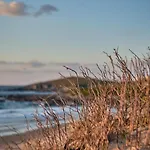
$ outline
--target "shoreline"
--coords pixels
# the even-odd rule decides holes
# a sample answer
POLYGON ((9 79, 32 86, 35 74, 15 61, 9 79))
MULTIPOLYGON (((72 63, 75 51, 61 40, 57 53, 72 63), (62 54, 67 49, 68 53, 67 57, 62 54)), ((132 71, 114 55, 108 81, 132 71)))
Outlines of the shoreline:
POLYGON ((40 133, 40 129, 33 129, 35 130, 30 130, 23 133, 8 135, 4 136, 0 136, 0 150, 2 150, 8 148, 10 146, 15 147, 13 148, 17 148, 16 144, 18 144, 20 146, 24 145, 22 144, 24 143, 31 138, 42 136, 40 133))
MULTIPOLYGON (((27 142, 25 141, 32 139, 30 140, 34 140, 34 138, 41 138, 43 137, 42 132, 43 128, 39 128, 37 129, 32 129, 23 133, 13 134, 12 135, 0 136, 0 150, 6 150, 4 149, 9 148, 10 145, 12 147, 10 148, 21 149, 25 149, 25 145, 23 145, 27 142)), ((61 127, 62 129, 65 125, 63 122, 61 125, 61 127)), ((49 131, 50 130, 55 128, 55 126, 53 127, 49 127, 49 131)), ((65 124, 68 125, 68 123, 65 124)))

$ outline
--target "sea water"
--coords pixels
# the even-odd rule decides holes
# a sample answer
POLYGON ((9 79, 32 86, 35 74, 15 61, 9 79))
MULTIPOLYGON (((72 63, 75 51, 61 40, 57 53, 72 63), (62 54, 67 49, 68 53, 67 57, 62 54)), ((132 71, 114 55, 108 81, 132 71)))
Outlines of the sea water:
MULTIPOLYGON (((37 122, 35 118, 35 116, 44 124, 42 125, 46 124, 46 117, 48 116, 51 120, 52 122, 54 118, 49 116, 46 112, 44 108, 43 109, 43 104, 40 104, 36 102, 24 101, 15 101, 9 100, 4 98, 4 96, 11 95, 36 95, 38 96, 43 94, 48 95, 53 94, 52 92, 48 92, 42 93, 44 92, 26 91, 11 91, 1 90, 0 93, 0 136, 4 136, 9 135, 21 133, 25 132, 29 130, 37 129, 38 127, 37 122)), ((64 110, 60 107, 53 106, 51 108, 59 118, 58 118, 60 123, 64 123, 64 121, 62 118, 64 115, 64 111, 66 116, 71 113, 71 115, 75 118, 73 119, 78 119, 79 116, 78 115, 77 108, 79 112, 81 109, 81 107, 75 108, 77 107, 66 106, 64 109, 64 110)), ((111 111, 112 114, 116 114, 116 109, 112 108, 111 111)), ((46 109, 48 110, 49 108, 47 107, 46 109)))
MULTIPOLYGON (((20 101, 14 101, 5 99, 4 96, 11 95, 38 95, 36 96, 43 95, 48 95, 53 94, 52 92, 48 92, 42 93, 44 92, 26 91, 0 91, 0 136, 12 135, 13 134, 22 133, 28 131, 28 130, 37 129, 37 121, 35 121, 35 115, 44 125, 46 122, 46 115, 48 115, 42 106, 44 105, 37 103, 39 102, 20 101)), ((51 108, 59 117, 60 124, 64 122, 62 118, 61 119, 61 115, 62 117, 64 112, 67 114, 71 112, 74 117, 77 118, 77 113, 74 107, 68 106, 65 107, 63 112, 63 109, 60 107, 55 107, 51 107, 51 108)), ((48 110, 49 108, 47 107, 46 109, 48 110)), ((53 118, 51 117, 52 120, 53 122, 53 118)))

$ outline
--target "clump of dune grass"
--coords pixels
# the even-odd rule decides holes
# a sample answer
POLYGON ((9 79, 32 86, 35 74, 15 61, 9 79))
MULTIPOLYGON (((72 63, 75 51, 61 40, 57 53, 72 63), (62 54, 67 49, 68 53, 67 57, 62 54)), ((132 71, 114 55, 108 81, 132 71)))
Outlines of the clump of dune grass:
POLYGON ((59 107, 64 113, 60 116, 56 114, 50 106, 46 108, 43 107, 46 120, 45 123, 43 123, 35 116, 40 133, 37 138, 33 138, 25 143, 26 147, 23 149, 48 150, 104 150, 111 149, 115 145, 116 149, 122 149, 122 150, 130 148, 139 149, 150 149, 150 75, 150 58, 148 54, 142 58, 140 58, 131 51, 133 57, 128 61, 126 57, 124 58, 119 54, 117 49, 114 50, 114 57, 106 53, 110 61, 111 66, 106 63, 104 65, 101 69, 97 63, 98 74, 94 73, 88 68, 80 67, 83 76, 87 82, 87 87, 83 88, 79 86, 78 79, 78 73, 70 68, 65 66, 66 69, 75 73, 77 79, 76 83, 69 81, 70 85, 68 88, 70 95, 73 95, 79 100, 75 102, 74 110, 70 108, 70 112, 65 112, 66 100, 60 96, 60 101, 64 104, 59 107), (75 110, 78 115, 78 119, 74 119, 73 111, 75 110), (63 124, 59 121, 63 119, 63 124), (79 110, 78 104, 80 104, 80 108, 79 110))

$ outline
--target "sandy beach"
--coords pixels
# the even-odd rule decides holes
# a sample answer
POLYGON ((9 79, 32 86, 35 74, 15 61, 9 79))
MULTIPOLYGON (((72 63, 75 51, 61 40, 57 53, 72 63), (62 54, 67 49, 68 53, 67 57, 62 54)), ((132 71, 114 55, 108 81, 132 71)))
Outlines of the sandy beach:
POLYGON ((24 143, 32 137, 33 140, 35 136, 36 137, 37 137, 41 136, 40 131, 39 129, 36 130, 28 131, 24 133, 11 135, 7 136, 0 137, 0 150, 2 150, 9 149, 9 145, 10 146, 16 149, 20 147, 22 150, 23 148, 23 143, 24 143), (17 145, 19 145, 19 147, 18 147, 17 145))
MULTIPOLYGON (((24 143, 28 142, 26 141, 28 140, 35 141, 33 140, 38 138, 41 139, 43 138, 43 128, 39 129, 34 129, 33 131, 33 129, 23 133, 10 135, 6 136, 4 136, 0 137, 0 150, 4 150, 8 149, 9 150, 11 145, 11 149, 14 148, 15 148, 15 150, 21 149, 22 150, 26 150, 24 143)), ((50 128, 52 127, 48 128, 49 131, 55 129, 55 127, 50 128)), ((65 125, 63 124, 61 124, 61 128, 64 128, 65 125)), ((68 127, 68 124, 67 125, 68 127)))
MULTIPOLYGON (((14 148, 12 149, 19 150, 29 150, 25 147, 24 143, 28 140, 30 139, 31 141, 38 137, 40 140, 42 137, 41 130, 39 129, 36 130, 28 131, 27 132, 16 135, 14 135, 4 136, 0 138, 0 150, 8 150, 14 148)), ((116 142, 114 141, 110 142, 109 145, 108 150, 118 150, 118 146, 116 142)), ((142 142, 145 142, 145 140, 147 133, 148 130, 146 129, 144 129, 141 133, 142 138, 142 142)), ((123 143, 119 143, 120 148, 122 148, 124 150, 129 150, 130 148, 125 146, 123 143)), ((145 147, 145 146, 140 149, 141 150, 149 150, 150 148, 149 146, 145 147)), ((132 150, 136 150, 136 149, 134 146, 130 149, 132 150)), ((134 137, 133 139, 133 144, 134 142, 134 137)), ((63 127, 64 127, 64 125, 60 126, 63 127)))

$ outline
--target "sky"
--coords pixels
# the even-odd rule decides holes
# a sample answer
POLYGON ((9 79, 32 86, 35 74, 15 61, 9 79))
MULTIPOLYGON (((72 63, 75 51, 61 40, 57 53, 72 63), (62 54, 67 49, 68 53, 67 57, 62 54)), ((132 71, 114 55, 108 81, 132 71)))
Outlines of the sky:
POLYGON ((119 47, 120 54, 124 56, 131 57, 131 54, 128 49, 132 50, 139 55, 141 55, 147 52, 147 48, 150 44, 150 0, 140 0, 94 0, 25 0, 0 0, 0 85, 17 84, 21 85, 24 84, 29 84, 35 82, 47 80, 59 77, 58 72, 64 69, 61 64, 70 64, 71 67, 78 64, 89 64, 93 67, 95 63, 101 64, 105 61, 107 61, 103 51, 105 51, 112 54, 114 48, 119 47), (58 68, 55 70, 52 68, 58 68))

